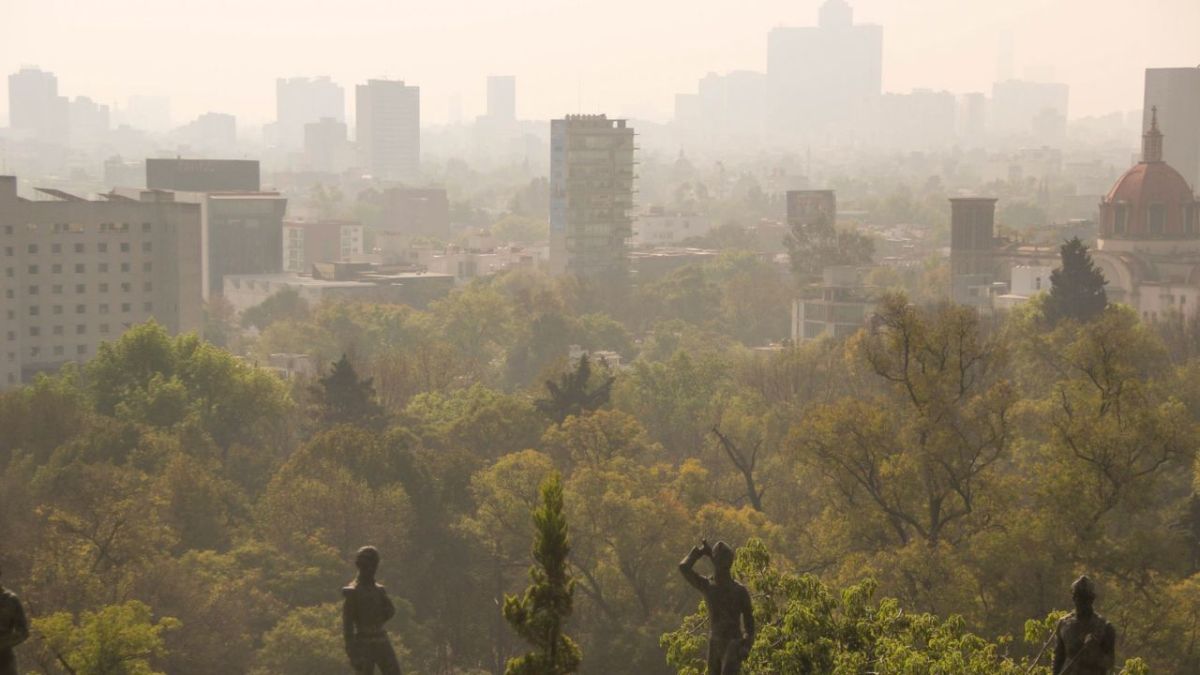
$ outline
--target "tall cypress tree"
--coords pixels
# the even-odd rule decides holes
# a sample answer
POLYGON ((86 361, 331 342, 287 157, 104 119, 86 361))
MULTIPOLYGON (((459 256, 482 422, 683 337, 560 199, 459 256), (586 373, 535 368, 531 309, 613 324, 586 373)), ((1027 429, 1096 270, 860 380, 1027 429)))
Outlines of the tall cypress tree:
POLYGON ((503 609, 504 616, 516 634, 534 647, 534 651, 509 660, 504 675, 564 675, 577 672, 582 658, 577 644, 564 633, 564 625, 572 611, 574 583, 569 574, 567 559, 570 549, 567 524, 563 510, 563 489, 560 475, 553 473, 541 486, 541 505, 532 512, 536 530, 533 554, 536 564, 530 568, 531 585, 526 589, 524 596, 506 596, 503 609))
POLYGON ((1068 318, 1085 322, 1099 315, 1107 305, 1104 275, 1095 265, 1086 247, 1077 236, 1060 246, 1061 267, 1051 272, 1051 288, 1045 306, 1046 316, 1053 324, 1068 318))
POLYGON ((383 410, 376 401, 372 378, 360 379, 356 371, 344 353, 339 360, 334 363, 331 371, 310 388, 317 418, 322 425, 355 424, 370 427, 377 427, 383 420, 383 410))

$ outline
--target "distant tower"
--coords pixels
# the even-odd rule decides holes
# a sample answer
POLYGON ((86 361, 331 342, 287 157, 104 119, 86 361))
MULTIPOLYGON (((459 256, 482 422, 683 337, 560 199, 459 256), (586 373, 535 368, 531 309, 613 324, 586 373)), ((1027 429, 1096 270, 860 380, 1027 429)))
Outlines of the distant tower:
POLYGON ((34 67, 24 67, 18 72, 8 76, 9 101, 9 127, 16 132, 30 135, 41 140, 63 143, 67 143, 69 106, 67 98, 58 95, 57 79, 54 74, 34 67))
POLYGON ((633 204, 634 132, 623 119, 610 119, 603 115, 569 115, 551 122, 550 233, 550 265, 553 272, 593 277, 604 276, 623 276, 627 270, 627 241, 632 235, 630 212, 633 204))
POLYGON ((806 226, 818 223, 823 220, 830 225, 835 224, 837 216, 836 193, 832 190, 789 190, 786 194, 786 218, 789 226, 801 225, 806 226))
POLYGON ((995 245, 994 222, 996 198, 951 198, 951 296, 955 303, 982 307, 990 304, 989 288, 995 274, 993 254, 995 245))
POLYGON ((366 84, 356 86, 356 139, 364 164, 376 179, 407 181, 414 180, 420 175, 420 87, 406 85, 403 81, 371 79, 366 84))
POLYGON ((487 81, 487 116, 496 121, 511 122, 516 120, 516 81, 514 76, 488 76, 487 81))
POLYGON ((1146 70, 1142 129, 1147 128, 1150 124, 1151 111, 1157 107, 1157 125, 1171 141, 1164 150, 1163 160, 1179 171, 1193 190, 1200 190, 1200 67, 1189 68, 1151 68, 1146 70))
POLYGON ((818 25, 822 28, 850 28, 853 24, 853 8, 844 0, 828 0, 820 7, 818 17, 818 25))

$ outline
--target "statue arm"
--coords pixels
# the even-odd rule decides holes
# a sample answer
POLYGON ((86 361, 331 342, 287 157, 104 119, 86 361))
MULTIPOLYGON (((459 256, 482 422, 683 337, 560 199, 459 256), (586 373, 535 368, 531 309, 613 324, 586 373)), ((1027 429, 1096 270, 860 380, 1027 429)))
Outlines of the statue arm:
POLYGON ((1052 671, 1053 675, 1060 675, 1065 666, 1066 656, 1066 649, 1060 633, 1060 626, 1056 626, 1055 631, 1055 645, 1053 662, 1052 667, 1052 671))
POLYGON ((1115 654, 1116 632, 1114 627, 1110 624, 1105 626, 1099 647, 1101 652, 1099 663, 1104 669, 1111 670, 1115 665, 1115 654))
POLYGON ((747 589, 743 589, 743 608, 742 612, 746 638, 747 647, 752 646, 756 636, 756 626, 753 611, 753 606, 751 597, 747 589))
POLYGON ((384 589, 381 588, 380 591, 384 608, 384 621, 387 621, 394 617, 396 612, 394 604, 384 589))
POLYGON ((697 546, 693 548, 687 556, 679 564, 679 570, 689 584, 702 592, 706 592, 709 588, 709 581, 693 570, 693 566, 704 554, 702 548, 697 546))

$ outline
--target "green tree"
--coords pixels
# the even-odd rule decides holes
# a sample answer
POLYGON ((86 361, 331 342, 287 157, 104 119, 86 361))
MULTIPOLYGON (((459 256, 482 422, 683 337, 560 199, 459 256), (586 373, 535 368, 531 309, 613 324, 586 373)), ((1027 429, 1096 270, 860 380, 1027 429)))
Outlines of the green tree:
POLYGON ((608 404, 615 376, 602 374, 600 384, 592 386, 592 372, 588 354, 582 354, 575 369, 569 370, 561 375, 558 382, 550 380, 545 382, 546 396, 536 402, 538 409, 560 425, 570 415, 578 416, 608 404))
POLYGON ((33 620, 33 632, 42 637, 40 660, 44 671, 53 672, 60 669, 74 675, 158 675, 159 671, 152 666, 152 661, 164 655, 164 634, 181 626, 175 618, 164 617, 155 621, 150 606, 138 601, 129 601, 121 604, 107 605, 96 611, 84 611, 77 620, 70 613, 58 612, 33 620))
POLYGON ((288 287, 272 295, 261 303, 244 311, 241 318, 242 327, 254 327, 261 331, 277 321, 284 320, 302 321, 309 315, 309 307, 307 301, 302 298, 296 289, 288 287))
POLYGON ((1045 306, 1046 317, 1054 324, 1064 319, 1073 319, 1083 322, 1088 321, 1100 314, 1107 305, 1104 275, 1095 265, 1086 247, 1079 238, 1075 237, 1063 244, 1060 248, 1062 266, 1051 273, 1051 288, 1045 306))
POLYGON ((785 244, 789 254, 793 274, 797 282, 802 285, 821 276, 823 269, 828 266, 869 264, 874 254, 874 242, 869 236, 849 230, 839 230, 827 216, 820 216, 810 223, 794 222, 785 236, 785 244))
POLYGON ((369 378, 360 378, 347 355, 343 354, 341 358, 333 364, 331 371, 311 386, 310 390, 319 423, 325 426, 344 424, 359 425, 371 427, 379 426, 383 421, 383 410, 376 401, 373 380, 369 378))
POLYGON ((520 637, 534 647, 535 651, 509 660, 505 671, 506 675, 559 675, 577 672, 581 661, 581 652, 575 643, 564 631, 564 625, 571 614, 574 583, 570 576, 567 559, 569 554, 568 527, 563 510, 563 490, 561 478, 553 473, 543 484, 541 490, 541 504, 533 513, 536 532, 533 554, 536 564, 530 570, 531 583, 523 596, 506 596, 503 611, 505 618, 520 637))

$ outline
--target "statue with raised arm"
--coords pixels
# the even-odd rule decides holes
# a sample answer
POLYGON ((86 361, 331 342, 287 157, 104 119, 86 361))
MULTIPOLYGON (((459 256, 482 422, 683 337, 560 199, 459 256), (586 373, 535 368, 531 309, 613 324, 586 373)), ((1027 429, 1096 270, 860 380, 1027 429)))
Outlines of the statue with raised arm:
POLYGON ((393 648, 383 625, 395 615, 395 609, 384 588, 376 582, 376 575, 380 561, 380 555, 374 547, 365 546, 356 553, 355 562, 358 572, 353 582, 341 590, 344 598, 343 615, 343 627, 346 653, 357 675, 373 675, 377 666, 381 675, 400 675, 401 671, 393 648))
POLYGON ((712 547, 703 539, 679 565, 680 572, 689 583, 704 595, 710 622, 708 653, 708 675, 736 675, 740 673, 742 662, 748 657, 755 638, 755 627, 751 598, 747 588, 732 578, 731 571, 734 560, 734 550, 722 540, 712 547), (695 563, 704 556, 710 557, 715 572, 711 578, 702 576, 693 569, 695 563))
POLYGON ((14 648, 24 642, 29 636, 29 630, 28 621, 19 598, 9 590, 0 585, 0 675, 17 675, 17 664, 14 648))
POLYGON ((1086 576, 1082 576, 1072 584, 1072 599, 1076 610, 1058 622, 1055 632, 1055 648, 1052 672, 1056 675, 1107 675, 1115 665, 1116 631, 1110 623, 1094 611, 1096 592, 1094 583, 1086 576))

